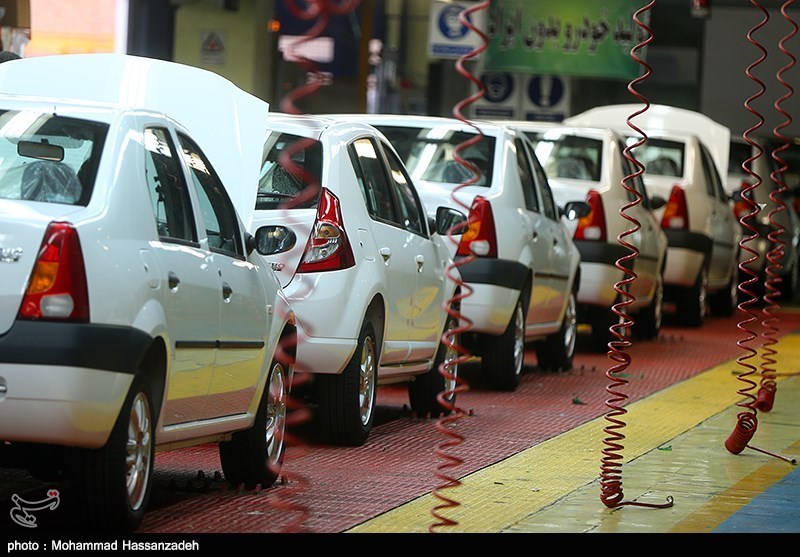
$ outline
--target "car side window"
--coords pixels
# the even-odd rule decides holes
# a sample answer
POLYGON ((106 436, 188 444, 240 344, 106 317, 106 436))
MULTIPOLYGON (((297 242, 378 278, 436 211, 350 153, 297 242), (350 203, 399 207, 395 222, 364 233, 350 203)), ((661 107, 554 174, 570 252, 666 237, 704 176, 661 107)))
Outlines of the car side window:
POLYGON ((177 152, 167 131, 162 128, 146 128, 144 132, 145 162, 145 177, 157 226, 159 238, 166 241, 174 240, 196 243, 198 239, 191 205, 191 201, 177 152))
POLYGON ((545 172, 538 158, 531 148, 527 149, 533 172, 534 179, 542 196, 544 213, 548 217, 553 220, 558 220, 558 215, 557 206, 545 172))
POLYGON ((223 185, 205 156, 197 145, 187 136, 179 134, 184 159, 189 168, 193 183, 199 199, 210 249, 215 252, 222 253, 241 259, 245 258, 242 236, 235 208, 223 185))
POLYGON ((514 143, 515 147, 517 163, 517 170, 522 187, 526 208, 531 211, 540 212, 540 208, 532 171, 526 153, 525 145, 521 139, 515 139, 514 143))
POLYGON ((424 237, 428 237, 424 212, 422 205, 414 189, 402 163, 388 148, 384 148, 384 153, 386 157, 392 184, 397 193, 404 226, 407 230, 424 237))
POLYGON ((361 138, 354 141, 348 148, 349 152, 369 214, 374 219, 400 225, 387 176, 384 170, 383 163, 372 140, 368 138, 361 138))
POLYGON ((727 200, 727 195, 725 195, 724 190, 717 168, 711 155, 707 148, 704 144, 699 143, 702 156, 703 171, 706 178, 706 186, 707 192, 710 197, 716 197, 723 201, 727 200))

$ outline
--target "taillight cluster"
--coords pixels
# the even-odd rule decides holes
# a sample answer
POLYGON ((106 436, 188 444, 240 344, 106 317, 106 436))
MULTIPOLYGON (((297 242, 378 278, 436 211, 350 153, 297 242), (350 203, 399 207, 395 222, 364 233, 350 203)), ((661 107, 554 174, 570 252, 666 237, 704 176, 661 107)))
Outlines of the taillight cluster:
POLYGON ((733 208, 734 214, 737 220, 741 220, 745 216, 749 214, 753 211, 753 206, 745 197, 746 193, 745 192, 750 185, 749 183, 743 181, 740 188, 741 195, 737 196, 733 208))
POLYGON ((579 218, 574 235, 574 240, 607 241, 607 230, 602 199, 600 193, 595 190, 589 190, 586 197, 586 201, 590 208, 589 212, 586 216, 579 218))
POLYGON ((496 232, 492 209, 489 201, 480 196, 476 196, 473 201, 467 223, 468 227, 461 236, 457 250, 457 255, 463 256, 474 255, 481 257, 491 257, 496 258, 498 254, 496 232))
POLYGON ((354 255, 344 227, 339 199, 324 187, 321 191, 316 219, 297 272, 302 273, 319 272, 346 269, 355 265, 354 255))
POLYGON ((689 230, 689 215, 685 192, 682 187, 675 185, 672 189, 661 220, 661 226, 664 229, 677 230, 689 230))
POLYGON ((84 261, 77 231, 71 224, 63 222, 53 222, 49 226, 45 234, 19 313, 19 318, 30 319, 46 319, 88 322, 89 318, 88 292, 84 261))

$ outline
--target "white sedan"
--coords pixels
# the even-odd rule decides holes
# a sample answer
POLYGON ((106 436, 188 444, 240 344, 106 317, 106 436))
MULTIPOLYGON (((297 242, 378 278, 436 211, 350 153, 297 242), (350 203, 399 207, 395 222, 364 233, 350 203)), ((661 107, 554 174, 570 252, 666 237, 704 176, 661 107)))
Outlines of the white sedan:
POLYGON ((313 374, 309 400, 315 409, 315 422, 329 443, 361 446, 370 435, 375 415, 377 387, 385 383, 408 382, 411 407, 419 415, 437 416, 452 412, 458 371, 458 283, 447 276, 457 276, 444 238, 439 233, 457 213, 443 208, 438 226, 429 218, 403 163, 385 137, 369 125, 320 117, 269 114, 257 195, 253 200, 253 228, 284 224, 289 227, 293 248, 270 259, 298 318, 297 370, 313 374), (441 393, 445 398, 445 404, 436 399, 441 393))
POLYGON ((235 129, 217 123, 229 119, 265 120, 269 107, 213 73, 171 63, 114 54, 35 57, 0 64, 0 264, 0 455, 41 479, 74 482, 87 526, 118 531, 137 529, 148 506, 155 451, 217 442, 225 478, 233 485, 269 486, 277 479, 283 459, 286 400, 292 380, 294 317, 275 275, 255 249, 283 230, 277 226, 249 234, 216 169, 224 167, 224 157, 242 163, 235 129), (188 89, 207 102, 207 110, 198 113, 179 93, 188 89), (147 94, 136 97, 130 78, 147 94))
POLYGON ((572 367, 577 333, 576 313, 579 278, 579 254, 561 215, 579 215, 589 209, 584 202, 578 201, 562 208, 557 206, 546 176, 527 137, 518 129, 486 122, 472 125, 450 118, 397 115, 349 115, 342 118, 371 122, 387 136, 403 158, 429 211, 441 205, 468 212, 469 229, 452 229, 454 241, 449 243, 462 277, 471 290, 462 300, 462 313, 469 322, 470 332, 462 336, 465 346, 481 358, 482 373, 491 388, 514 391, 521 381, 525 343, 535 345, 539 367, 546 370, 567 370, 572 367), (467 167, 455 158, 457 148, 461 158, 469 163, 467 167))

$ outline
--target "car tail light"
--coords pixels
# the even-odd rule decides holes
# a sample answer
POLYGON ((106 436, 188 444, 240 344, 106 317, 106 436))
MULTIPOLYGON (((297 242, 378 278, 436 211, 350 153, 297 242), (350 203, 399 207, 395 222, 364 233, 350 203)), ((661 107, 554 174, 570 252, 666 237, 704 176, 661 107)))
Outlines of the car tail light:
POLYGON ((607 237, 607 231, 602 200, 600 194, 595 190, 589 190, 586 197, 586 201, 590 208, 589 212, 586 216, 579 218, 574 235, 574 239, 579 240, 606 241, 607 237))
POLYGON ((88 291, 84 261, 77 231, 71 224, 63 222, 53 222, 48 226, 19 313, 19 318, 30 319, 51 319, 88 322, 89 318, 88 291))
POLYGON ((324 187, 320 195, 316 219, 297 272, 320 272, 346 269, 355 265, 354 255, 344 227, 339 199, 324 187))
POLYGON ((736 219, 739 220, 746 215, 748 215, 752 210, 752 206, 745 197, 745 192, 746 188, 750 187, 750 183, 742 181, 740 190, 742 195, 736 196, 733 209, 736 219))
POLYGON ((456 255, 466 256, 472 254, 481 257, 497 257, 497 243, 494 219, 490 203, 484 197, 476 196, 473 201, 468 219, 468 227, 461 236, 456 255))
POLYGON ((689 222, 688 208, 685 193, 682 187, 675 185, 672 189, 662 217, 661 226, 664 229, 679 230, 688 230, 689 226, 689 222))

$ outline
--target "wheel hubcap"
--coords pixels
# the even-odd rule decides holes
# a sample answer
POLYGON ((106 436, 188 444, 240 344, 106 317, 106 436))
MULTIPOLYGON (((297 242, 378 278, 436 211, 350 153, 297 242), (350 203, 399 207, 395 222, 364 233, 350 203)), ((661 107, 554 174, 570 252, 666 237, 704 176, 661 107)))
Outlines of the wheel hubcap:
POLYGON ((375 391, 375 344, 372 336, 368 336, 364 340, 361 354, 359 400, 361 421, 364 426, 369 422, 373 409, 373 403, 375 391))
POLYGON ((522 305, 518 303, 515 313, 515 321, 514 325, 515 329, 514 346, 514 362, 516 375, 520 375, 522 371, 522 368, 524 353, 525 322, 522 305))
POLYGON ((152 446, 151 427, 151 412, 147 398, 144 393, 138 392, 132 403, 128 424, 128 437, 126 445, 126 481, 129 503, 133 510, 138 510, 143 502, 150 474, 152 446))
POLYGON ((455 397, 455 390, 457 386, 458 370, 458 351, 456 347, 460 344, 460 334, 450 332, 457 328, 455 321, 450 321, 448 325, 448 332, 447 336, 448 344, 443 363, 446 373, 445 378, 444 389, 446 394, 445 399, 451 403, 455 397))
POLYGON ((265 435, 266 435, 267 459, 268 467, 277 466, 280 460, 285 440, 285 431, 287 407, 286 378, 284 367, 276 362, 271 371, 268 392, 265 435))
POLYGON ((575 294, 571 293, 569 298, 564 320, 565 331, 564 338, 565 353, 569 355, 573 354, 576 341, 577 329, 577 315, 575 294))
POLYGON ((655 329, 659 330, 661 327, 663 316, 663 305, 664 291, 663 278, 659 278, 657 284, 655 295, 654 308, 654 321, 655 329))

